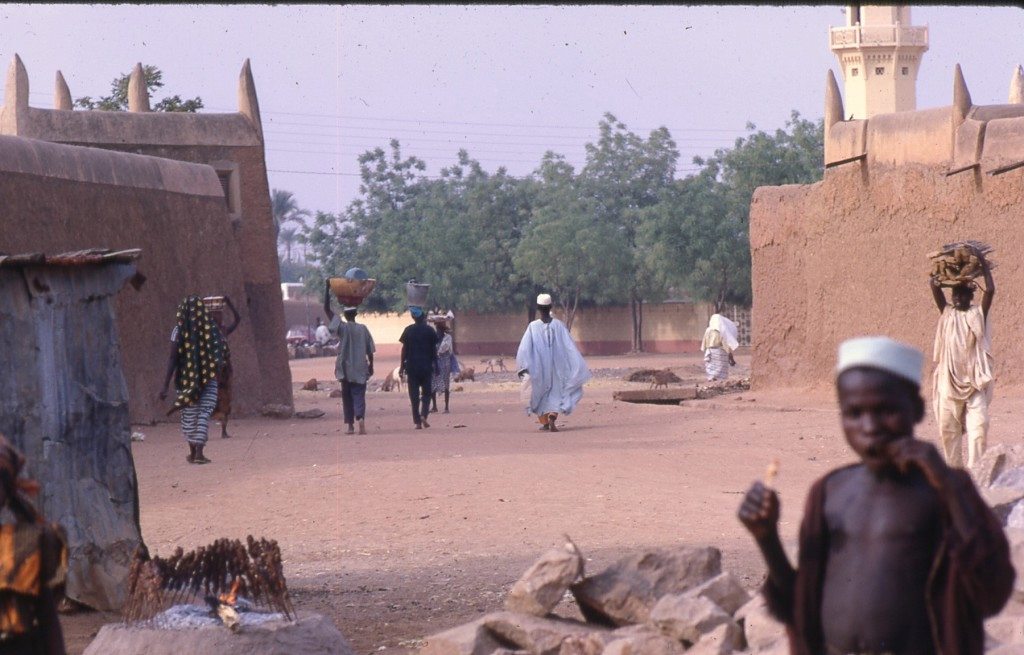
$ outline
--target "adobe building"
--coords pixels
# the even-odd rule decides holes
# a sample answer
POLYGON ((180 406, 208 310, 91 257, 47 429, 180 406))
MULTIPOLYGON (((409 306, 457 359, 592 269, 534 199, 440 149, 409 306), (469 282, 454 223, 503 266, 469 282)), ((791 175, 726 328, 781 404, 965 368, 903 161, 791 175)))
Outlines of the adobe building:
POLYGON ((265 403, 292 405, 278 265, 258 101, 248 60, 241 69, 238 113, 151 113, 140 66, 131 74, 129 112, 75 111, 61 73, 57 72, 55 110, 29 106, 29 78, 17 55, 9 68, 0 120, 0 190, 6 204, 0 214, 0 252, 59 252, 91 248, 142 249, 139 270, 149 279, 138 293, 117 295, 116 308, 132 422, 164 420, 168 405, 156 398, 163 381, 176 306, 188 294, 231 296, 243 320, 229 340, 234 370, 233 410, 237 416, 255 413, 265 403))
POLYGON ((753 289, 753 384, 757 387, 803 387, 832 383, 837 345, 844 339, 865 334, 887 334, 912 344, 926 353, 928 375, 938 314, 929 287, 927 254, 950 242, 974 238, 993 245, 997 291, 991 317, 997 378, 1000 384, 1024 383, 1024 339, 1019 338, 1016 317, 1024 313, 1024 269, 1019 262, 1024 245, 1024 71, 1018 66, 1012 75, 1007 103, 975 105, 958 65, 953 76, 952 105, 913 111, 899 111, 850 120, 833 73, 826 76, 824 124, 824 179, 816 184, 758 188, 753 195, 750 213, 753 289))

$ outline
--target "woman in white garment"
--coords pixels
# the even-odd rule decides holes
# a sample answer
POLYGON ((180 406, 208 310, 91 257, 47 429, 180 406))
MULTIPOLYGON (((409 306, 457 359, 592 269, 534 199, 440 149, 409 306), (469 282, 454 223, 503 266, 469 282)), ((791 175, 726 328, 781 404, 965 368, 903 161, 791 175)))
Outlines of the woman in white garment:
POLYGON ((738 332, 736 324, 728 318, 716 313, 712 315, 702 341, 701 349, 704 353, 704 363, 707 381, 723 380, 728 377, 729 367, 736 364, 733 353, 738 346, 738 332))
POLYGON ((555 422, 559 414, 569 415, 582 397, 584 383, 590 379, 590 371, 564 323, 551 315, 552 299, 549 294, 540 294, 537 299, 537 307, 540 317, 529 324, 522 338, 517 354, 517 371, 520 378, 528 380, 529 396, 526 409, 528 414, 537 414, 542 430, 558 432, 555 422))

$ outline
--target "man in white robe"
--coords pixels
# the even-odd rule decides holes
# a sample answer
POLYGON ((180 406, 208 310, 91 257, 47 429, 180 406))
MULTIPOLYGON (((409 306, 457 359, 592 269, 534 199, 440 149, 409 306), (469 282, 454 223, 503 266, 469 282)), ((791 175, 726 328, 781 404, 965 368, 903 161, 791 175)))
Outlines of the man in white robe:
POLYGON ((933 357, 935 364, 933 394, 933 407, 940 433, 940 442, 945 459, 950 466, 963 467, 962 436, 966 431, 968 444, 967 466, 971 467, 979 461, 987 446, 987 435, 990 421, 989 408, 994 380, 988 318, 995 290, 989 264, 980 253, 974 253, 979 256, 985 281, 981 305, 972 305, 975 284, 968 283, 953 287, 951 292, 952 304, 948 303, 937 278, 932 278, 931 287, 940 315, 935 337, 933 357))
POLYGON ((552 298, 547 294, 540 294, 537 299, 537 308, 541 317, 529 324, 522 338, 517 354, 517 373, 529 388, 527 414, 537 414, 542 430, 558 432, 555 422, 559 414, 569 415, 582 397, 584 384, 591 378, 590 371, 564 323, 551 316, 552 298))

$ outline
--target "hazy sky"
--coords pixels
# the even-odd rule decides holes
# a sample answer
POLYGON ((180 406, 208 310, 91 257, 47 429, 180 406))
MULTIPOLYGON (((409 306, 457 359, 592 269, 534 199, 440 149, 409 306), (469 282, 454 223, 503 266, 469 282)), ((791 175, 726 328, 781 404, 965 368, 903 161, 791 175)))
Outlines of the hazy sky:
MULTIPOLYGON (((706 155, 744 135, 747 120, 769 130, 782 127, 792 108, 815 120, 822 115, 825 73, 830 67, 843 83, 827 41, 827 27, 845 24, 841 7, 729 6, 523 6, 1 5, 0 10, 0 56, 5 66, 17 51, 28 68, 33 106, 52 107, 54 70, 61 69, 74 96, 107 94, 111 80, 139 61, 162 68, 168 94, 203 97, 208 111, 234 111, 238 73, 245 58, 251 58, 265 128, 270 187, 292 190, 303 207, 338 212, 358 194, 358 154, 396 137, 406 153, 426 159, 431 175, 452 162, 461 146, 491 171, 504 164, 513 175, 528 175, 547 148, 564 153, 577 167, 603 113, 609 111, 641 134, 661 125, 669 127, 681 151, 679 176, 693 171, 692 156, 706 155)), ((913 24, 930 27, 930 49, 924 56, 918 83, 918 108, 951 104, 954 63, 960 62, 976 104, 1005 103, 1011 72, 1023 60, 1024 11, 1014 7, 912 7, 913 24)))

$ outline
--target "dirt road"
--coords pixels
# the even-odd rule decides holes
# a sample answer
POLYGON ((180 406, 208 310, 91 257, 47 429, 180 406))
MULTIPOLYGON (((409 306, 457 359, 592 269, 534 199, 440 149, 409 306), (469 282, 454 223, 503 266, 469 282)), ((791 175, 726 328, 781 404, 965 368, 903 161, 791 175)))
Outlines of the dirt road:
MULTIPOLYGON (((631 367, 670 367, 689 384, 701 378, 700 359, 693 356, 589 358, 596 375, 576 412, 564 419, 562 433, 541 433, 520 407, 513 373, 488 375, 452 395, 452 413, 432 416, 430 429, 414 431, 405 392, 369 392, 367 436, 343 436, 339 400, 328 398, 328 391, 296 391, 296 409, 323 408, 327 416, 310 420, 250 419, 231 423, 233 439, 212 438, 206 452, 214 462, 203 467, 185 464, 186 448, 175 424, 144 426, 146 440, 133 446, 139 478, 144 538, 155 554, 167 555, 177 544, 189 549, 221 537, 268 536, 281 542, 287 575, 297 608, 330 615, 359 653, 410 651, 416 639, 499 608, 505 592, 537 555, 569 534, 587 557, 591 571, 634 549, 682 543, 717 546, 724 552, 724 564, 752 588, 761 581, 763 570, 752 544, 733 515, 743 492, 773 457, 779 457, 783 537, 794 540, 806 489, 814 479, 849 459, 830 392, 741 393, 674 406, 636 405, 612 401, 613 389, 644 387, 620 379, 631 367)), ((1024 408, 1007 389, 994 402, 992 434, 995 440, 1020 441, 1023 433, 1008 419, 1024 408)), ((100 624, 116 617, 91 612, 63 618, 71 653, 80 653, 100 624)), ((293 361, 294 388, 313 376, 334 388, 332 359, 293 361)), ((935 432, 929 417, 919 430, 929 437, 935 432)), ((736 373, 743 374, 750 359, 741 355, 736 373)), ((396 362, 380 361, 378 379, 396 362)))

